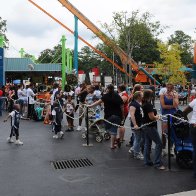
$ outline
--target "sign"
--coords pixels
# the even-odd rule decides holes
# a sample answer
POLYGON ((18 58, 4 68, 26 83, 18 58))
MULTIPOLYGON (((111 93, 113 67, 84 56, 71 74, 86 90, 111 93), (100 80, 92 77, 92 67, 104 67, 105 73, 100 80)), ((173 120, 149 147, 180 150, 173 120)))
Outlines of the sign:
POLYGON ((4 66, 3 68, 4 62, 4 49, 2 48, 0 48, 0 86, 4 85, 5 84, 4 79, 4 66))

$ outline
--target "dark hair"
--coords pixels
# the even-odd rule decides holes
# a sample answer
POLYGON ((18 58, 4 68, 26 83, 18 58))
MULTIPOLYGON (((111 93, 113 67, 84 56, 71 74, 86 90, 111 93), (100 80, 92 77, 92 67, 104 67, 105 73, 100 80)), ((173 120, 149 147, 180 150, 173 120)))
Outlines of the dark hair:
POLYGON ((95 90, 99 90, 99 85, 95 85, 94 88, 95 90))
POLYGON ((109 91, 109 93, 113 93, 114 91, 114 86, 111 84, 110 83, 107 87, 107 88, 109 91))
POLYGON ((59 107, 59 104, 56 100, 53 104, 53 107, 59 107))
POLYGON ((152 90, 148 89, 146 89, 145 91, 144 89, 143 96, 143 103, 151 102, 152 96, 153 98, 153 94, 152 90))
POLYGON ((120 84, 122 85, 119 85, 118 89, 122 92, 126 90, 126 86, 124 84, 120 84))
POLYGON ((59 87, 59 84, 58 83, 54 83, 53 88, 55 89, 59 87))

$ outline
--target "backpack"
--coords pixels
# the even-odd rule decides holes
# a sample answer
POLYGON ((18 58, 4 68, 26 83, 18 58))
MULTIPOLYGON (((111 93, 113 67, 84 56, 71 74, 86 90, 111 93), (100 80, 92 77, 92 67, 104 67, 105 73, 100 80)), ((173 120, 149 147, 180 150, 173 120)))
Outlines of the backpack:
POLYGON ((59 125, 60 125, 63 118, 63 112, 61 108, 59 107, 55 107, 54 109, 56 113, 55 120, 56 124, 59 125))

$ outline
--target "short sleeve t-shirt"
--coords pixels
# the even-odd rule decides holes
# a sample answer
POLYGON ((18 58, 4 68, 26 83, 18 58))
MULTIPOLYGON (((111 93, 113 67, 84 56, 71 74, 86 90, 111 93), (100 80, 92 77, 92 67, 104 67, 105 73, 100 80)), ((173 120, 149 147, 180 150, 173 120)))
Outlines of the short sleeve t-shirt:
POLYGON ((116 93, 106 93, 106 95, 105 93, 101 99, 103 101, 104 105, 104 110, 105 116, 104 116, 106 119, 113 115, 120 116, 118 117, 122 118, 122 113, 121 108, 123 105, 123 101, 121 97, 116 93))
POLYGON ((190 106, 193 110, 193 112, 190 120, 189 123, 194 124, 196 123, 196 99, 195 99, 189 104, 189 108, 190 106))
MULTIPOLYGON (((142 107, 144 114, 143 121, 144 125, 146 123, 154 122, 149 118, 149 115, 148 114, 152 112, 154 112, 156 116, 156 112, 153 108, 153 105, 150 103, 145 103, 142 107)), ((149 125, 147 126, 152 127, 157 126, 157 122, 155 122, 149 125)))
POLYGON ((20 118, 20 113, 15 110, 14 110, 9 114, 11 117, 11 126, 13 126, 18 129, 19 128, 20 118))
MULTIPOLYGON (((135 118, 136 122, 139 127, 142 125, 143 115, 144 117, 143 111, 141 106, 138 102, 134 100, 134 101, 131 102, 130 107, 132 106, 133 107, 136 109, 135 112, 135 118)), ((131 127, 135 127, 134 126, 131 120, 131 127)))
POLYGON ((88 94, 85 99, 85 102, 89 105, 91 105, 94 101, 95 95, 93 94, 88 94))

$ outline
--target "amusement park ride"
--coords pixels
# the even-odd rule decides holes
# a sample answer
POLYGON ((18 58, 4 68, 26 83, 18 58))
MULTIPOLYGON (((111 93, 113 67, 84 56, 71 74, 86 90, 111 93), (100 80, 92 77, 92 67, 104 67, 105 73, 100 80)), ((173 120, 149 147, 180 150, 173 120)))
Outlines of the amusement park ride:
MULTIPOLYGON (((134 77, 135 82, 140 82, 144 83, 149 81, 154 84, 160 85, 160 83, 154 78, 152 76, 148 71, 148 67, 143 68, 145 67, 137 64, 132 58, 128 56, 128 54, 124 51, 112 40, 104 33, 97 27, 86 17, 74 6, 67 0, 58 0, 61 4, 69 10, 74 16, 74 17, 78 19, 89 29, 98 37, 108 46, 112 49, 115 54, 119 56, 123 65, 128 65, 136 74, 135 79, 134 77)), ((131 75, 123 68, 117 64, 100 51, 98 50, 80 36, 76 36, 90 47, 97 53, 108 61, 112 64, 118 69, 122 72, 129 76, 131 75)), ((31 0, 27 0, 30 2, 54 20, 73 34, 75 33, 65 25, 58 20, 53 16, 31 0)), ((194 63, 196 63, 196 54, 194 56, 194 63)), ((196 48, 194 51, 196 52, 196 48)))

